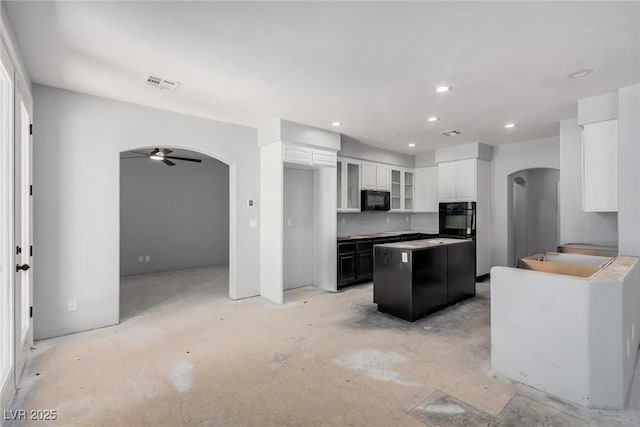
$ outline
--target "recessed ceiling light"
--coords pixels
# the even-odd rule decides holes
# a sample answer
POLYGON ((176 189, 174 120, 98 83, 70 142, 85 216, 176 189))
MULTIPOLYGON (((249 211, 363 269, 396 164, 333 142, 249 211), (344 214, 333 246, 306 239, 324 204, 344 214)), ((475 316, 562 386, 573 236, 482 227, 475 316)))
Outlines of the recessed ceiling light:
POLYGON ((451 87, 449 86, 440 86, 436 88, 436 92, 441 93, 447 92, 451 90, 451 87))
POLYGON ((434 122, 439 120, 439 118, 437 117, 429 117, 428 120, 430 122, 434 122))
POLYGON ((511 129, 509 128, 513 128, 517 125, 514 123, 509 123, 505 125, 504 124, 504 128, 511 129))
POLYGON ((416 144, 414 143, 409 143, 408 146, 411 147, 415 147, 416 144))
POLYGON ((592 73, 594 69, 587 68, 583 68, 585 69, 580 69, 574 72, 570 73, 567 77, 568 78, 578 78, 586 76, 592 73))
POLYGON ((335 127, 339 127, 342 126, 342 123, 337 121, 335 121, 330 124, 335 127))

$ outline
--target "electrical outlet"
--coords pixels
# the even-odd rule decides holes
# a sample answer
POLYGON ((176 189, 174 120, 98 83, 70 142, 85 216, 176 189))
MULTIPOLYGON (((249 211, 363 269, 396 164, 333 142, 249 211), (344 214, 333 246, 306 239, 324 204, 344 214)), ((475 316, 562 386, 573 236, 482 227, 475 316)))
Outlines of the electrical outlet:
POLYGON ((635 340, 635 325, 636 324, 632 323, 631 334, 631 339, 634 340, 635 340))
POLYGON ((257 219, 253 219, 252 217, 249 222, 249 227, 252 228, 257 228, 258 224, 258 223, 257 219))
POLYGON ((247 206, 250 207, 254 207, 255 204, 254 201, 255 200, 249 199, 247 201, 247 206))
POLYGON ((409 222, 409 218, 407 215, 405 218, 405 222, 409 222))
POLYGON ((151 258, 148 254, 146 257, 145 255, 145 260, 146 262, 150 262, 151 258))
POLYGON ((144 262, 144 256, 139 256, 138 258, 138 262, 140 263, 144 262))
POLYGON ((346 223, 346 219, 344 218, 345 217, 341 218, 341 224, 345 224, 346 223))
POLYGON ((390 218, 388 215, 386 218, 386 223, 390 223, 390 218))
POLYGON ((287 226, 291 227, 292 225, 292 218, 288 218, 287 221, 287 226))
POLYGON ((76 299, 71 299, 69 300, 68 301, 68 310, 69 312, 74 311, 76 311, 78 307, 78 303, 76 299))
POLYGON ((627 355, 627 357, 629 357, 631 352, 630 347, 630 341, 628 338, 626 341, 627 355))

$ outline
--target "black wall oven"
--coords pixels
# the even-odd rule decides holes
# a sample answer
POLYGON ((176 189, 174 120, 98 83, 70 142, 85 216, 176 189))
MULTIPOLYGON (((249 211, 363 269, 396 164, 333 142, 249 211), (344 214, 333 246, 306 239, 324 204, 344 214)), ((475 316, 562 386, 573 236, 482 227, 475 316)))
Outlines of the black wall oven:
POLYGON ((440 237, 465 238, 475 239, 476 233, 476 202, 456 202, 452 203, 439 203, 439 231, 440 237))
POLYGON ((361 211, 390 211, 390 192, 386 191, 361 190, 361 211))

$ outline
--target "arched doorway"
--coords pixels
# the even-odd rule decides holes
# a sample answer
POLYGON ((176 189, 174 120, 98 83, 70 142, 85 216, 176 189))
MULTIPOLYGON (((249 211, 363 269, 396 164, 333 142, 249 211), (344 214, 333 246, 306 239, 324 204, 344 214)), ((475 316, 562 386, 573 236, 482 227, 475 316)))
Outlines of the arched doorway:
POLYGON ((120 321, 124 320, 152 310, 160 310, 175 304, 200 303, 213 299, 228 298, 230 294, 230 191, 230 167, 226 163, 197 151, 168 147, 153 147, 120 152, 120 321))
POLYGON ((520 258, 537 253, 556 250, 559 239, 558 194, 559 170, 550 168, 531 168, 512 173, 507 177, 508 193, 508 265, 515 266, 520 258))

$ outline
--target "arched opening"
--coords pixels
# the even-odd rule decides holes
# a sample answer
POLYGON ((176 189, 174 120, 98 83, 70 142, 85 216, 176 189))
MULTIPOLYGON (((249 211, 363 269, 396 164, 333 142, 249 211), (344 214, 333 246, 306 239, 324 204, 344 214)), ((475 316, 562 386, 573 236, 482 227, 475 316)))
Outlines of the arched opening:
POLYGON ((231 295, 230 267, 231 251, 231 169, 228 164, 200 152, 172 147, 153 147, 120 152, 120 321, 148 312, 178 305, 201 303, 214 299, 227 298, 231 295))
POLYGON ((519 259, 526 256, 542 252, 556 250, 559 239, 558 196, 559 170, 550 168, 531 168, 512 173, 507 177, 508 195, 508 265, 516 266, 519 259))

